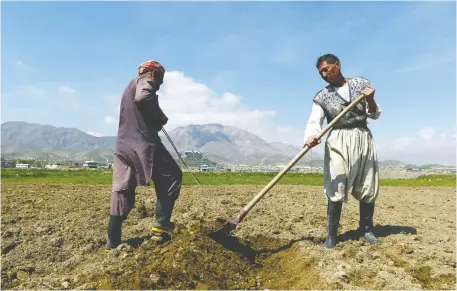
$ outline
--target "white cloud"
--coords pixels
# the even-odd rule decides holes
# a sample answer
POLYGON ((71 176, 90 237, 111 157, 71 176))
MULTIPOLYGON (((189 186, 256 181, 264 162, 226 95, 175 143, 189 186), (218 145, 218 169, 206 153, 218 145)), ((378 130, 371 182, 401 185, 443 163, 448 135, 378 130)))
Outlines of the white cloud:
POLYGON ((61 94, 75 94, 76 92, 77 91, 73 88, 69 86, 63 85, 58 88, 58 92, 61 94))
POLYGON ((456 152, 456 134, 443 133, 437 134, 435 128, 431 127, 424 127, 415 134, 410 136, 406 136, 395 138, 388 144, 384 143, 379 147, 378 151, 382 159, 396 159, 401 161, 421 164, 432 163, 455 164, 456 152))
POLYGON ((96 132, 85 132, 88 134, 93 136, 100 137, 104 136, 104 134, 96 132))
POLYGON ((16 66, 21 67, 25 67, 25 63, 24 65, 23 61, 19 60, 15 62, 16 66))
POLYGON ((426 127, 421 129, 418 134, 419 136, 425 139, 431 139, 435 134, 435 129, 432 127, 426 127))
POLYGON ((119 121, 115 118, 111 116, 105 116, 103 121, 105 121, 103 122, 109 125, 112 124, 117 124, 118 122, 119 121))
POLYGON ((173 128, 179 126, 191 124, 196 124, 217 123, 239 127, 257 134, 264 138, 267 135, 269 122, 272 118, 276 116, 276 112, 272 110, 250 109, 243 102, 243 98, 235 94, 228 92, 219 95, 205 85, 197 82, 180 72, 173 71, 166 73, 163 86, 158 94, 160 106, 168 117, 169 121, 166 127, 173 128))
POLYGON ((441 133, 437 136, 435 136, 436 129, 432 127, 426 127, 419 130, 419 131, 416 135, 410 136, 400 137, 394 140, 393 145, 393 149, 399 152, 419 152, 427 150, 437 151, 438 150, 448 148, 455 148, 455 134, 451 134, 441 133))

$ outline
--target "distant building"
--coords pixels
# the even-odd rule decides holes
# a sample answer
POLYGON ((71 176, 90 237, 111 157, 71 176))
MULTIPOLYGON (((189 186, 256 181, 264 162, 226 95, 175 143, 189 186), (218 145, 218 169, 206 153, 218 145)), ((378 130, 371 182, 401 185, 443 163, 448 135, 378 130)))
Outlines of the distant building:
POLYGON ((29 169, 30 167, 30 165, 28 164, 17 163, 15 166, 16 168, 25 169, 29 169))
POLYGON ((98 165, 98 168, 101 169, 112 169, 113 165, 112 163, 102 163, 98 165))
POLYGON ((88 161, 85 161, 83 165, 84 168, 98 168, 99 164, 98 166, 98 163, 92 160, 88 161))
POLYGON ((209 168, 208 165, 200 165, 199 167, 199 171, 202 172, 208 172, 209 168))
POLYGON ((46 165, 45 168, 46 169, 59 169, 59 165, 55 164, 48 164, 50 165, 46 165))

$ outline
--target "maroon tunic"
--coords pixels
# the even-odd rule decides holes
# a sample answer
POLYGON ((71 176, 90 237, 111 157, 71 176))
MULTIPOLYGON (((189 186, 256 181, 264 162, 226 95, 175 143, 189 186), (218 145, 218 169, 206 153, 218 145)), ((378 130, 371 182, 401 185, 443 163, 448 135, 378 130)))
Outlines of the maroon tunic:
POLYGON ((132 190, 139 186, 148 186, 150 181, 154 162, 153 159, 155 147, 161 143, 158 133, 168 120, 160 108, 153 80, 145 77, 136 77, 128 85, 123 94, 120 106, 120 113, 119 124, 114 161, 114 165, 112 191, 132 190))

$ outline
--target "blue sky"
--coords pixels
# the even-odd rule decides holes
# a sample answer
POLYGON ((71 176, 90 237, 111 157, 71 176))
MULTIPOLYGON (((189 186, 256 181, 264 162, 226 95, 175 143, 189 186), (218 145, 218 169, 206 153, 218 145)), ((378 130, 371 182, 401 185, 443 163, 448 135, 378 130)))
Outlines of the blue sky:
POLYGON ((188 3, 176 2, 37 2, 2 2, 2 122, 15 120, 77 128, 96 135, 115 135, 117 130, 118 106, 122 92, 141 62, 152 59, 160 61, 166 68, 167 74, 160 101, 170 119, 169 130, 176 126, 197 123, 217 122, 246 129, 269 141, 284 141, 298 145, 302 144, 305 125, 310 113, 313 95, 326 85, 314 67, 318 56, 325 53, 333 53, 340 57, 344 76, 363 76, 369 79, 376 90, 375 97, 383 111, 380 120, 369 122, 378 146, 379 159, 398 159, 406 162, 455 164, 456 30, 456 2, 192 2, 188 3))

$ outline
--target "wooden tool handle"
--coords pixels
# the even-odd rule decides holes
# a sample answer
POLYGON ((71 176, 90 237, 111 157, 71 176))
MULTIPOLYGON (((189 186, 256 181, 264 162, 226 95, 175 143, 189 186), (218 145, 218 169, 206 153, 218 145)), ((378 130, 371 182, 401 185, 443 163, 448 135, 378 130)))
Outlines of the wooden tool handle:
MULTIPOLYGON (((241 221, 259 200, 278 182, 287 171, 300 160, 302 156, 308 152, 310 148, 306 145, 295 158, 291 161, 289 163, 277 176, 256 195, 242 210, 238 216, 237 220, 241 221)), ((328 124, 325 129, 321 131, 321 133, 317 137, 318 141, 327 133, 340 118, 359 103, 366 97, 363 93, 349 105, 328 124)))

